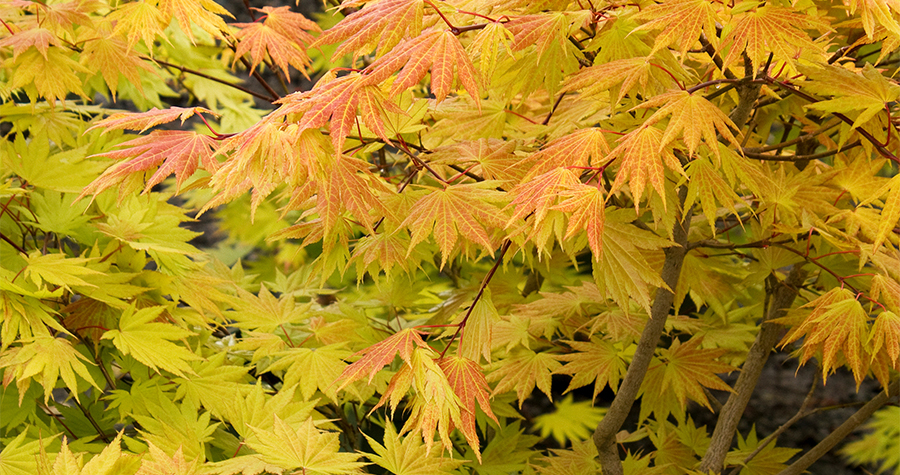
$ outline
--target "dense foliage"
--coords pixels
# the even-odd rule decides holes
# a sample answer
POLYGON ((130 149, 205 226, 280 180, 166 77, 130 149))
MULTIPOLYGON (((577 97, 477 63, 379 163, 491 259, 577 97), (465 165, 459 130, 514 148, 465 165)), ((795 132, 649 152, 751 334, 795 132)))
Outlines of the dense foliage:
POLYGON ((11 0, 0 3, 0 260, 0 415, 0 474, 395 473, 683 474, 692 473, 799 474, 873 416, 869 433, 841 450, 852 462, 884 471, 899 469, 895 400, 900 388, 900 131, 896 127, 900 87, 893 78, 900 58, 900 4, 893 1, 528 0, 349 0, 310 20, 286 6, 248 9, 251 21, 239 22, 212 0, 72 1, 11 0), (829 410, 807 401, 774 435, 737 430, 770 353, 780 351, 820 370, 812 388, 837 371, 850 371, 858 385, 873 379, 883 389, 810 451, 778 446, 775 439, 799 419, 829 410), (214 218, 221 235, 201 251, 187 226, 198 213, 214 218), (715 412, 715 426, 698 426, 687 412, 691 405, 715 412), (738 372, 733 384, 718 375, 738 372))

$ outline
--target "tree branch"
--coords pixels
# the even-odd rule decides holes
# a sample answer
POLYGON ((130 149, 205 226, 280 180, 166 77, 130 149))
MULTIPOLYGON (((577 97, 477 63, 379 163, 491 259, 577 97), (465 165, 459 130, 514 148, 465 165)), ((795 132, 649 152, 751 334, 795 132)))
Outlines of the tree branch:
POLYGON ((886 390, 880 393, 867 403, 824 439, 809 451, 781 472, 777 475, 800 475, 812 464, 827 453, 874 413, 883 406, 892 398, 900 394, 900 379, 895 379, 886 390))
POLYGON ((701 462, 699 471, 705 473, 711 471, 718 473, 724 468, 724 460, 731 446, 737 426, 757 384, 760 375, 771 352, 779 338, 782 326, 769 322, 773 319, 782 317, 793 302, 797 294, 797 289, 804 281, 808 273, 796 264, 782 283, 772 275, 767 280, 767 292, 771 297, 769 306, 765 311, 762 326, 742 368, 734 389, 720 413, 709 447, 701 462))
MULTIPOLYGON (((620 475, 624 473, 615 443, 615 436, 624 423, 635 401, 658 343, 674 301, 674 291, 677 286, 682 266, 687 250, 687 236, 694 209, 685 210, 682 220, 674 226, 673 239, 675 246, 664 249, 665 257, 661 277, 668 288, 658 288, 651 310, 650 320, 645 327, 638 342, 633 359, 606 415, 598 425, 593 434, 593 441, 598 450, 601 467, 604 475, 620 475)), ((687 188, 682 186, 679 190, 679 200, 682 207, 687 197, 687 188)))

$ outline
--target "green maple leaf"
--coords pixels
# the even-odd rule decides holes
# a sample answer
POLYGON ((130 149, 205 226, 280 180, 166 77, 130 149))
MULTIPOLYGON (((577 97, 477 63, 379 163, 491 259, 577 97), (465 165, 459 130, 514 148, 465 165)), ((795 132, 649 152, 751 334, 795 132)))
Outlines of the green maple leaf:
POLYGON ((260 453, 264 460, 287 470, 301 469, 308 474, 340 475, 357 472, 365 463, 357 462, 359 455, 351 453, 339 452, 340 444, 337 433, 317 429, 311 417, 298 425, 288 425, 275 414, 273 430, 255 429, 259 441, 248 443, 250 447, 260 453))
POLYGON ((542 439, 551 436, 561 446, 565 446, 567 442, 574 442, 589 439, 597 425, 607 412, 605 408, 593 407, 591 401, 573 402, 571 394, 555 404, 555 411, 550 413, 540 415, 535 418, 534 428, 540 431, 542 439))
POLYGON ((203 359, 184 347, 174 344, 171 340, 179 340, 194 334, 189 331, 170 324, 155 322, 167 308, 162 306, 155 306, 137 310, 133 304, 123 312, 119 322, 119 328, 115 330, 109 330, 102 335, 102 339, 111 339, 116 347, 125 354, 130 355, 140 362, 155 370, 162 369, 173 373, 181 377, 185 377, 185 373, 193 373, 188 361, 203 359))
POLYGON ((376 454, 365 454, 368 458, 394 475, 435 475, 449 473, 462 465, 467 460, 455 460, 444 457, 440 451, 429 451, 420 437, 413 435, 405 437, 401 440, 395 428, 388 420, 385 425, 385 431, 382 441, 383 445, 366 434, 363 434, 369 442, 376 454))

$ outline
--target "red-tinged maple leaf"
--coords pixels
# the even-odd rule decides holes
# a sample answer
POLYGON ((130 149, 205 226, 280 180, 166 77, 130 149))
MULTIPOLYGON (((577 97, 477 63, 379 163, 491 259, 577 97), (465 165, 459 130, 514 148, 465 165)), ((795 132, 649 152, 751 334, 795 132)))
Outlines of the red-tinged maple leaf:
MULTIPOLYGON (((685 174, 678 160, 670 150, 662 145, 663 131, 651 126, 644 126, 629 133, 619 140, 619 145, 609 154, 610 158, 618 159, 620 166, 609 194, 614 193, 627 183, 631 191, 636 209, 648 183, 652 186, 659 196, 665 197, 664 172, 664 164, 682 175, 685 174)), ((666 201, 662 200, 664 207, 666 201)))
MULTIPOLYGON (((322 45, 343 42, 336 50, 332 57, 332 62, 350 52, 359 55, 366 54, 376 48, 379 55, 384 54, 405 38, 418 36, 421 32, 425 1, 421 0, 383 0, 368 2, 363 8, 349 15, 333 27, 323 33, 310 47, 318 47, 322 45)), ((352 7, 361 5, 366 0, 356 0, 342 5, 342 7, 352 7)))
POLYGON ((459 81, 475 101, 476 105, 480 108, 480 95, 476 71, 468 55, 456 36, 448 29, 433 29, 405 41, 377 60, 369 68, 372 72, 368 78, 368 84, 375 84, 383 81, 396 71, 401 70, 391 88, 391 94, 395 95, 418 84, 430 69, 431 73, 430 89, 438 102, 444 100, 451 90, 454 82, 454 70, 459 81))
POLYGON ((432 351, 418 348, 413 351, 412 374, 412 382, 415 392, 408 405, 409 417, 400 432, 413 430, 421 434, 425 443, 427 452, 429 452, 433 444, 435 432, 439 435, 442 444, 445 449, 452 452, 453 446, 450 440, 449 433, 454 427, 464 427, 461 418, 461 401, 450 384, 447 376, 434 359, 432 351))
POLYGON ((717 39, 716 24, 718 20, 713 1, 705 0, 678 0, 656 4, 644 9, 636 15, 635 19, 648 21, 638 27, 636 31, 661 29, 654 42, 653 51, 657 51, 674 43, 679 50, 682 56, 699 40, 700 34, 704 33, 713 45, 717 47, 717 39))
POLYGON ((508 207, 515 207, 515 211, 506 225, 507 229, 527 216, 532 215, 536 226, 543 222, 548 212, 558 201, 560 192, 574 187, 581 184, 577 173, 571 169, 563 168, 555 168, 547 172, 515 186, 510 192, 514 197, 508 207))
POLYGON ((530 170, 523 181, 529 180, 554 168, 563 167, 572 167, 577 168, 593 166, 599 166, 598 162, 609 153, 610 149, 601 129, 594 127, 587 127, 553 140, 532 155, 528 158, 537 162, 530 170))
POLYGON ((333 166, 329 171, 329 179, 322 182, 317 197, 317 210, 322 218, 326 234, 334 227, 345 209, 350 212, 369 233, 374 233, 372 222, 379 217, 372 213, 374 212, 381 216, 393 214, 377 197, 374 191, 391 192, 382 181, 374 177, 368 169, 371 165, 367 162, 347 156, 341 156, 335 162, 333 166))
POLYGON ((364 378, 368 373, 368 381, 371 382, 377 372, 394 360, 395 356, 399 355, 408 365, 412 365, 411 355, 416 347, 426 349, 430 348, 421 338, 422 333, 412 328, 402 330, 382 341, 352 355, 362 357, 344 369, 338 380, 344 380, 337 389, 338 391, 355 381, 364 378))
POLYGON ((98 128, 103 128, 107 130, 134 130, 143 132, 154 126, 180 119, 182 125, 189 118, 196 114, 206 113, 217 116, 214 112, 202 107, 185 108, 177 107, 161 110, 154 107, 147 112, 135 113, 126 112, 113 114, 107 118, 99 121, 86 130, 88 131, 98 128))
POLYGON ((579 184, 560 192, 561 201, 553 209, 567 213, 568 219, 568 224, 564 240, 568 240, 581 231, 586 232, 589 246, 595 260, 603 259, 603 235, 605 219, 605 198, 599 187, 583 184, 579 184))
POLYGON ((147 180, 144 193, 173 173, 176 177, 176 189, 180 189, 185 179, 193 175, 200 163, 207 171, 214 172, 218 167, 218 162, 213 158, 217 143, 212 137, 189 131, 153 131, 151 134, 118 144, 122 149, 96 155, 118 160, 127 160, 108 169, 82 191, 79 199, 89 194, 94 195, 120 183, 132 174, 139 173, 158 167, 157 171, 147 180))
POLYGON ((479 442, 476 431, 476 414, 475 401, 486 415, 499 424, 499 422, 490 407, 489 391, 490 389, 479 365, 470 359, 454 356, 448 356, 439 360, 438 365, 443 371, 450 385, 460 401, 460 405, 463 410, 460 414, 461 424, 459 428, 469 444, 474 450, 480 463, 481 455, 479 448, 479 442))
POLYGON ((620 352, 610 341, 594 337, 590 342, 567 341, 566 343, 578 352, 559 356, 560 360, 568 362, 554 373, 573 376, 565 393, 594 382, 594 400, 608 383, 613 392, 617 390, 619 381, 626 371, 626 363, 620 352))
POLYGON ((723 28, 721 49, 729 52, 724 55, 723 68, 726 68, 738 61, 744 51, 751 60, 754 71, 758 71, 764 64, 769 54, 772 54, 774 62, 782 61, 790 63, 802 50, 815 51, 818 47, 804 30, 829 30, 828 23, 800 13, 793 9, 770 5, 763 4, 757 8, 736 14, 723 28))
POLYGON ((172 18, 176 19, 185 35, 195 44, 195 39, 191 26, 191 22, 196 25, 217 39, 223 39, 222 31, 227 31, 227 26, 219 15, 224 15, 233 18, 232 14, 213 0, 158 0, 157 6, 163 18, 172 18))
POLYGON ((13 47, 13 62, 17 59, 19 55, 29 48, 33 47, 48 61, 47 52, 50 45, 59 46, 60 44, 58 37, 46 28, 37 27, 16 32, 7 38, 0 40, 0 48, 13 47))
POLYGON ((511 47, 513 51, 519 51, 533 45, 535 46, 539 55, 551 47, 554 42, 558 43, 560 47, 564 47, 569 24, 569 20, 564 12, 555 12, 535 15, 529 15, 516 17, 505 23, 504 27, 514 34, 514 39, 511 47))
POLYGON ((530 395, 536 386, 552 401, 551 388, 551 375, 562 366, 557 355, 543 352, 538 354, 528 349, 516 349, 514 354, 505 359, 492 364, 493 371, 485 379, 490 382, 499 381, 493 391, 494 396, 512 390, 516 391, 520 409, 525 399, 530 395))
POLYGON ((292 114, 302 114, 302 118, 297 123, 299 130, 316 129, 330 122, 330 135, 335 153, 340 153, 346 138, 356 127, 357 108, 366 127, 385 141, 391 143, 384 125, 385 113, 406 114, 396 104, 388 100, 379 86, 368 84, 367 77, 356 73, 352 73, 342 77, 320 80, 311 91, 289 95, 277 102, 282 106, 271 115, 273 119, 292 114))
POLYGON ((305 50, 304 44, 311 44, 315 39, 308 31, 321 31, 317 24, 309 20, 301 14, 291 12, 289 7, 266 7, 257 10, 266 15, 264 22, 238 23, 231 25, 241 29, 234 34, 238 40, 234 62, 248 52, 251 56, 251 71, 257 67, 267 53, 274 63, 281 68, 286 78, 290 81, 288 66, 293 66, 308 78, 306 70, 311 61, 305 50))
MULTIPOLYGON (((801 364, 805 363, 820 351, 823 381, 841 363, 841 357, 852 371, 858 386, 867 373, 868 361, 863 343, 866 339, 868 330, 868 315, 852 291, 845 288, 835 288, 800 308, 812 308, 812 310, 799 325, 789 331, 778 345, 783 346, 803 337, 802 352, 800 359, 801 364)), ((789 315, 781 319, 772 320, 777 323, 789 323, 793 316, 789 315)))
POLYGON ((522 180, 524 173, 523 167, 520 166, 521 159, 513 154, 516 148, 516 142, 497 139, 482 138, 482 139, 458 142, 451 145, 436 148, 428 156, 429 163, 433 165, 440 165, 449 164, 456 165, 488 180, 497 180, 517 183, 522 180))
POLYGON ((663 420, 671 412, 676 413, 685 409, 688 398, 712 410, 703 387, 723 391, 732 392, 731 387, 715 375, 735 371, 735 367, 715 360, 726 353, 728 349, 700 349, 701 338, 693 338, 684 344, 675 340, 670 348, 659 350, 661 358, 650 365, 641 389, 642 399, 640 420, 643 420, 649 412, 654 412, 659 420, 663 420))
POLYGON ((661 104, 666 104, 644 122, 644 126, 649 126, 661 121, 665 116, 670 116, 665 132, 660 140, 659 151, 680 135, 692 156, 699 146, 702 139, 718 158, 719 150, 717 143, 717 132, 737 148, 740 148, 740 141, 734 137, 731 131, 738 129, 721 109, 710 102, 700 94, 692 94, 686 91, 676 90, 654 97, 639 106, 639 108, 657 107, 661 104))
POLYGON ((505 223, 501 210, 493 204, 505 201, 505 194, 494 189, 497 183, 485 181, 479 183, 454 185, 441 189, 431 188, 432 191, 417 201, 400 227, 408 226, 411 232, 410 251, 432 233, 441 251, 441 269, 456 246, 459 235, 482 247, 493 255, 495 244, 482 223, 492 227, 502 227, 505 223))

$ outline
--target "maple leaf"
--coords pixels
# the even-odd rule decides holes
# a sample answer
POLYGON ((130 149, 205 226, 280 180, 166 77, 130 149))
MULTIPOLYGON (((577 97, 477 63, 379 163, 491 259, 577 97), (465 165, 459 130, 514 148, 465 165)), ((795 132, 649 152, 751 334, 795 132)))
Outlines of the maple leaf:
POLYGON ((686 173, 689 178, 687 195, 684 205, 684 209, 690 209, 695 203, 699 202, 701 209, 711 228, 715 233, 716 228, 714 224, 718 216, 718 208, 717 203, 724 205, 734 216, 740 215, 735 207, 735 203, 742 203, 740 198, 722 177, 712 162, 701 157, 690 162, 687 167, 686 173))
POLYGON ((308 78, 306 70, 311 61, 303 45, 313 43, 314 37, 306 31, 321 31, 318 25, 300 14, 291 12, 289 6, 277 7, 267 6, 256 10, 261 12, 266 16, 262 22, 244 23, 237 23, 230 25, 241 29, 234 34, 238 41, 232 68, 237 60, 249 51, 251 55, 251 73, 262 62, 267 52, 274 63, 281 68, 286 78, 290 81, 288 66, 293 66, 308 78))
POLYGON ((609 340, 593 337, 590 342, 567 341, 566 343, 578 352, 559 356, 559 360, 568 362, 554 372, 558 374, 565 374, 573 376, 564 394, 575 389, 594 382, 593 400, 596 400, 597 396, 608 384, 613 391, 617 390, 620 378, 624 375, 626 368, 626 363, 620 351, 609 340))
POLYGON ((895 369, 900 365, 900 316, 893 312, 889 311, 883 311, 877 316, 869 334, 867 344, 871 345, 871 353, 873 356, 883 350, 895 369))
POLYGON ((581 184, 578 175, 573 170, 565 168, 555 168, 543 174, 517 184, 510 192, 514 197, 507 208, 515 206, 515 210, 506 225, 507 228, 518 223, 528 216, 533 215, 533 220, 535 227, 541 224, 558 201, 560 192, 573 188, 581 184))
POLYGON ((572 396, 568 395, 561 401, 555 404, 556 408, 553 412, 539 415, 535 419, 535 429, 539 429, 542 438, 552 437, 561 446, 565 446, 568 441, 576 442, 588 439, 607 411, 606 409, 593 407, 592 401, 573 402, 572 396))
POLYGON ((330 122, 330 135, 335 153, 339 153, 346 138, 355 127, 358 108, 364 124, 386 142, 391 143, 384 125, 384 118, 390 113, 403 115, 406 113, 392 102, 388 101, 380 87, 369 82, 368 77, 355 72, 335 79, 325 77, 318 82, 311 91, 291 94, 275 102, 282 105, 270 117, 274 119, 291 114, 303 113, 302 117, 297 123, 298 130, 315 129, 324 126, 326 122, 330 122))
POLYGON ((304 400, 310 400, 317 390, 320 391, 333 401, 338 401, 336 386, 334 384, 348 365, 342 361, 350 356, 350 352, 341 348, 345 343, 339 343, 332 345, 314 348, 290 348, 271 356, 279 359, 265 369, 268 371, 275 371, 287 369, 282 378, 283 383, 286 387, 298 384, 304 400))
POLYGON ((120 74, 131 84, 135 86, 139 92, 143 94, 143 88, 141 79, 138 74, 138 70, 153 71, 126 42, 124 37, 111 34, 109 24, 105 24, 97 29, 83 29, 79 31, 79 36, 86 39, 80 60, 82 64, 94 70, 98 69, 110 90, 115 101, 120 74))
POLYGON ((730 450, 725 459, 726 465, 742 466, 741 475, 766 475, 780 472, 786 468, 786 462, 801 449, 778 447, 773 441, 757 452, 760 444, 754 425, 746 437, 737 433, 737 448, 730 450), (747 463, 743 462, 751 453, 755 456, 747 463))
MULTIPOLYGON (((390 50, 406 37, 416 37, 421 33, 424 8, 424 0, 383 0, 367 3, 363 8, 349 15, 324 33, 309 47, 316 48, 322 45, 343 42, 335 51, 332 57, 332 61, 352 51, 357 55, 365 54, 377 48, 378 54, 381 55, 390 50)), ((342 7, 351 7, 361 5, 364 0, 355 0, 348 3, 343 3, 342 7)))
POLYGON ((637 85, 641 86, 642 90, 647 88, 652 75, 652 66, 647 58, 636 57, 616 60, 591 66, 568 76, 562 88, 563 92, 579 90, 584 94, 590 96, 596 96, 609 92, 611 96, 615 96, 616 104, 623 99, 627 93, 637 85))
POLYGON ((297 427, 290 426, 275 415, 273 430, 256 429, 257 441, 247 444, 254 450, 260 453, 266 461, 287 470, 301 469, 315 473, 341 475, 349 473, 357 473, 358 469, 367 464, 358 462, 359 455, 339 451, 341 445, 337 433, 317 429, 311 417, 297 427))
POLYGON ((529 157, 529 160, 537 162, 522 181, 524 183, 555 168, 565 167, 578 168, 585 168, 593 166, 599 166, 599 162, 606 157, 610 150, 603 133, 602 129, 595 127, 588 127, 571 133, 553 140, 529 157))
POLYGON ((134 130, 143 132, 155 126, 173 121, 179 118, 183 126, 185 121, 196 114, 200 114, 204 113, 216 116, 219 115, 205 108, 201 107, 184 108, 178 107, 171 107, 167 109, 161 110, 154 107, 148 111, 139 113, 125 112, 116 113, 96 122, 86 130, 90 131, 97 128, 103 128, 106 130, 134 130))
POLYGON ((0 452, 0 471, 5 474, 18 475, 28 475, 38 473, 40 454, 59 434, 53 436, 25 442, 28 431, 21 431, 18 435, 7 443, 0 452))
POLYGON ((85 95, 83 83, 75 73, 88 73, 92 72, 72 59, 71 55, 60 47, 51 46, 43 53, 34 48, 27 49, 15 59, 11 58, 6 59, 0 66, 11 73, 7 85, 13 89, 24 88, 30 99, 35 102, 38 97, 42 97, 54 105, 57 99, 64 101, 67 94, 73 93, 83 97, 85 95))
POLYGON ((648 413, 654 412, 658 420, 662 420, 670 413, 679 414, 678 408, 683 411, 689 398, 712 410, 703 387, 717 390, 732 392, 731 388, 719 378, 715 374, 735 371, 735 367, 715 360, 726 353, 728 349, 700 349, 701 338, 693 338, 684 344, 676 339, 669 348, 660 350, 661 359, 655 359, 648 371, 641 388, 642 400, 640 417, 643 421, 648 413))
POLYGON ((158 167, 154 174, 145 182, 144 193, 148 192, 170 175, 174 174, 176 178, 176 191, 180 189, 185 180, 193 175, 201 164, 206 171, 215 172, 219 165, 213 154, 218 145, 213 137, 190 131, 157 131, 148 135, 117 144, 122 149, 94 155, 117 160, 127 160, 109 168, 82 191, 79 199, 87 195, 97 195, 109 188, 120 184, 130 177, 158 167))
POLYGON ((721 48, 729 53, 724 55, 723 69, 733 65, 745 52, 750 59, 754 70, 758 72, 766 61, 769 54, 773 56, 773 64, 782 61, 790 64, 802 50, 813 51, 817 49, 817 45, 809 39, 809 35, 803 30, 828 29, 827 23, 787 8, 770 5, 762 5, 757 8, 737 13, 725 26, 722 33, 721 48))
POLYGON ((489 373, 486 379, 490 382, 499 381, 492 393, 496 395, 515 389, 520 409, 525 399, 529 396, 536 386, 552 401, 551 388, 551 375, 563 365, 558 361, 559 356, 544 352, 536 354, 533 350, 519 348, 507 358, 491 365, 493 371, 489 373))
POLYGON ((9 47, 11 46, 13 50, 13 61, 17 60, 19 55, 30 48, 34 48, 43 56, 45 60, 49 60, 47 53, 48 49, 51 45, 56 46, 60 46, 60 42, 58 37, 46 28, 37 27, 19 31, 4 39, 0 40, 0 48, 9 47))
POLYGON ((201 475, 200 469, 202 464, 199 456, 189 461, 185 457, 182 448, 175 450, 171 458, 160 448, 151 441, 148 444, 148 455, 142 458, 140 468, 135 475, 156 475, 163 474, 186 475, 201 475))
POLYGON ((717 15, 712 3, 707 0, 679 0, 655 4, 643 9, 634 18, 640 20, 649 20, 639 26, 636 31, 661 29, 662 31, 654 39, 653 53, 674 43, 679 50, 682 56, 696 43, 702 32, 710 41, 714 47, 718 46, 716 29, 717 15))
POLYGON ((128 49, 132 49, 142 38, 148 49, 152 50, 155 38, 164 35, 164 30, 167 25, 162 14, 154 2, 132 2, 119 4, 117 8, 106 17, 115 25, 112 35, 126 34, 128 49))
POLYGON ((499 425, 499 421, 490 408, 489 387, 479 365, 474 361, 468 358, 453 356, 448 356, 437 361, 438 365, 444 372, 453 391, 459 399, 461 408, 459 428, 466 438, 469 445, 475 452, 478 462, 482 461, 476 429, 476 413, 475 404, 476 400, 484 413, 499 425))
POLYGON ((47 403, 60 376, 77 401, 79 393, 76 374, 97 389, 101 389, 90 374, 84 363, 94 364, 75 349, 69 341, 62 338, 56 338, 46 333, 22 340, 23 346, 5 354, 0 359, 0 368, 11 368, 4 371, 3 380, 3 386, 8 385, 11 378, 15 378, 20 394, 24 395, 32 378, 39 376, 41 385, 44 390, 44 403, 47 403))
POLYGON ((422 340, 422 333, 412 328, 408 328, 398 332, 384 340, 358 352, 352 356, 361 356, 359 360, 345 368, 337 380, 345 380, 336 390, 339 391, 351 383, 363 378, 368 372, 368 379, 370 383, 380 369, 391 363, 398 354, 404 362, 411 366, 412 351, 415 347, 426 349, 430 347, 422 340))
POLYGON ((523 179, 524 171, 519 164, 521 160, 513 154, 516 148, 516 142, 496 139, 480 139, 478 140, 464 141, 436 148, 428 155, 429 163, 433 165, 453 164, 468 170, 472 173, 489 180, 494 180, 512 183, 518 183, 523 179))
POLYGON ((489 23, 479 31, 466 48, 470 55, 477 58, 480 77, 483 84, 489 83, 497 66, 497 57, 501 54, 501 50, 512 56, 511 42, 513 38, 513 34, 504 25, 504 23, 498 21, 489 23))
POLYGON ((476 72, 470 58, 456 36, 448 29, 432 29, 403 42, 369 66, 371 73, 368 77, 367 84, 376 84, 382 82, 399 69, 400 73, 391 86, 391 94, 395 95, 419 83, 430 68, 431 74, 430 88, 437 102, 444 101, 453 86, 455 69, 457 78, 480 109, 480 96, 476 72))
MULTIPOLYGON (((801 324, 791 329, 778 345, 783 346, 803 337, 803 351, 800 357, 801 365, 813 357, 817 352, 821 351, 821 364, 823 380, 840 364, 841 357, 851 369, 858 386, 865 376, 868 364, 865 360, 866 350, 863 345, 868 331, 868 315, 852 291, 848 289, 835 288, 799 308, 813 308, 801 324)), ((772 320, 777 323, 793 317, 789 315, 782 319, 772 320)))
POLYGON ((808 78, 803 83, 803 88, 818 94, 835 96, 834 98, 806 105, 807 108, 827 112, 849 113, 861 111, 851 126, 857 128, 885 109, 885 104, 896 100, 900 95, 900 86, 889 81, 869 63, 860 73, 836 66, 825 64, 817 64, 813 66, 799 66, 799 70, 808 78))
MULTIPOLYGON (((873 241, 873 247, 878 248, 881 244, 890 239, 897 224, 900 220, 900 174, 894 176, 871 196, 886 196, 881 209, 877 232, 873 241)), ((867 204, 870 200, 866 200, 861 204, 867 204)))
POLYGON ((192 43, 197 44, 191 27, 191 23, 196 25, 217 39, 224 39, 222 31, 227 31, 227 26, 219 15, 224 15, 233 18, 230 12, 212 0, 158 0, 157 6, 163 18, 173 18, 177 20, 183 33, 190 39, 192 43))
MULTIPOLYGON (((470 311, 460 314, 453 323, 462 325, 462 319, 466 318, 464 327, 465 331, 459 344, 459 356, 479 362, 483 356, 487 363, 491 363, 492 331, 500 319, 499 314, 491 300, 490 289, 485 289, 481 297, 470 311)), ((451 326, 448 330, 453 330, 451 326)))
POLYGON ((42 254, 40 250, 35 250, 30 253, 26 259, 27 266, 24 270, 26 277, 31 279, 36 285, 40 286, 45 282, 63 287, 68 290, 70 285, 91 287, 91 284, 78 277, 102 273, 98 271, 84 266, 93 259, 88 258, 69 258, 63 253, 54 253, 42 254))
POLYGON ((102 339, 111 339, 116 347, 125 354, 131 355, 137 360, 154 370, 163 369, 184 378, 186 373, 193 373, 187 361, 203 359, 186 348, 173 344, 170 340, 178 340, 194 334, 170 324, 154 322, 167 308, 159 305, 138 310, 133 305, 124 311, 119 321, 119 329, 107 331, 102 335, 102 339))
POLYGON ((259 292, 255 295, 242 289, 238 290, 238 301, 235 306, 235 311, 228 319, 233 320, 236 327, 268 333, 274 332, 278 328, 284 325, 301 323, 309 318, 309 304, 298 305, 294 296, 288 293, 276 297, 270 292, 265 284, 261 284, 259 292))
POLYGON ((441 251, 441 260, 440 269, 444 267, 457 242, 459 235, 474 243, 479 244, 493 256, 495 245, 483 224, 493 227, 498 227, 504 224, 500 209, 492 204, 505 201, 505 194, 494 190, 498 183, 487 181, 478 183, 453 185, 440 189, 428 187, 431 191, 415 203, 399 227, 408 226, 411 232, 410 251, 432 233, 441 251))
POLYGON ((443 457, 441 453, 429 451, 420 438, 411 436, 405 437, 401 441, 395 427, 388 421, 385 425, 385 431, 382 441, 383 445, 376 440, 363 433, 376 455, 366 453, 366 457, 376 464, 396 475, 434 475, 451 472, 467 461, 463 460, 454 460, 443 457))
POLYGON ((673 170, 683 175, 684 173, 679 162, 672 152, 663 143, 663 131, 651 126, 643 126, 621 138, 617 147, 609 153, 609 159, 619 159, 619 170, 616 174, 616 178, 611 187, 610 194, 614 193, 627 183, 631 191, 636 210, 648 182, 661 198, 666 196, 664 182, 664 164, 673 170))
MULTIPOLYGON (((442 369, 433 358, 434 353, 431 349, 414 348, 410 366, 410 381, 403 386, 410 385, 416 390, 408 405, 409 417, 401 430, 401 434, 412 430, 420 433, 425 441, 426 451, 430 452, 434 442, 434 434, 438 434, 444 448, 449 451, 454 450, 448 434, 453 427, 463 427, 461 416, 461 402, 442 369)), ((466 435, 475 437, 477 447, 477 436, 473 434, 466 435)))
POLYGON ((581 231, 586 232, 589 246, 592 252, 595 261, 603 259, 604 226, 605 220, 605 197, 597 186, 578 184, 569 189, 560 192, 561 201, 551 209, 568 213, 568 225, 563 240, 568 240, 581 231))
POLYGON ((740 141, 734 137, 731 131, 738 129, 723 111, 699 94, 693 94, 686 91, 679 90, 670 92, 651 98, 639 106, 638 108, 655 107, 661 104, 666 104, 644 122, 644 126, 653 125, 667 116, 671 115, 664 133, 660 140, 659 151, 680 135, 683 141, 687 145, 689 154, 693 155, 697 149, 702 139, 718 158, 719 154, 717 133, 723 137, 736 147, 740 148, 740 141))

